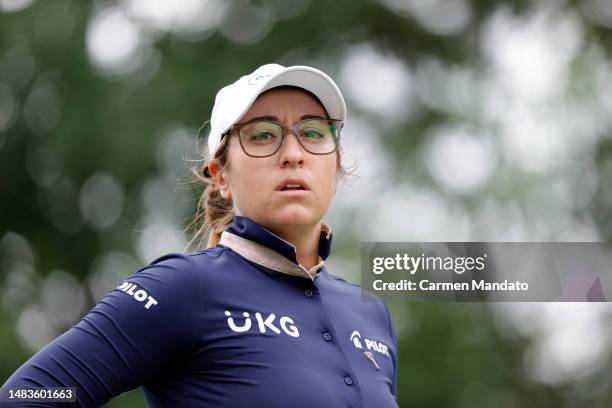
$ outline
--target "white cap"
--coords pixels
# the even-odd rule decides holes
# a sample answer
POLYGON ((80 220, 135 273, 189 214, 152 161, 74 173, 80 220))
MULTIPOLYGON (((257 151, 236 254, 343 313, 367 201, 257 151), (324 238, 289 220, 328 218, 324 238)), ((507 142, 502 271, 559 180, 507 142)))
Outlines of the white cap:
POLYGON ((321 71, 307 66, 295 66, 285 67, 278 64, 267 64, 260 67, 251 74, 243 76, 234 83, 224 87, 217 93, 210 121, 211 129, 208 138, 209 153, 212 158, 221 141, 222 135, 241 119, 255 100, 262 92, 275 87, 286 85, 299 87, 311 92, 319 99, 331 119, 339 119, 345 122, 347 111, 345 101, 338 87, 330 77, 321 71))

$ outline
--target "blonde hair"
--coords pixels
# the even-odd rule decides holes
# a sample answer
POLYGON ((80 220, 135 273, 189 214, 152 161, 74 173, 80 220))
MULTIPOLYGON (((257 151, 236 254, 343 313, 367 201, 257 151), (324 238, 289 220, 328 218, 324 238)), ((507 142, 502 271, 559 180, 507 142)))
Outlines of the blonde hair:
MULTIPOLYGON (((228 157, 231 134, 226 133, 212 158, 207 152, 207 149, 203 149, 202 159, 195 161, 203 163, 191 168, 192 177, 191 184, 195 185, 199 195, 196 212, 185 231, 191 231, 192 237, 186 247, 196 251, 217 246, 220 240, 221 234, 233 222, 233 201, 222 197, 215 179, 210 175, 208 167, 212 159, 217 160, 219 171, 230 170, 230 165, 228 157)), ((343 177, 353 173, 356 167, 356 163, 349 169, 343 167, 341 163, 341 149, 339 141, 336 152, 337 162, 337 176, 343 177)), ((277 88, 296 88, 291 86, 283 86, 277 88)), ((302 91, 311 93, 301 88, 297 88, 302 91)), ((317 101, 316 96, 312 95, 317 101)))

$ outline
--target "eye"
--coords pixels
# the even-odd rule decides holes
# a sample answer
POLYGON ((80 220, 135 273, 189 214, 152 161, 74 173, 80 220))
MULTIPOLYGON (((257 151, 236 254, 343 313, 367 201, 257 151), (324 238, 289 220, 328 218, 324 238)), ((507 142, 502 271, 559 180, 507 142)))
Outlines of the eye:
POLYGON ((247 125, 242 128, 241 133, 242 140, 248 143, 257 144, 269 144, 277 142, 282 132, 277 124, 268 122, 260 121, 262 122, 255 122, 247 125))
POLYGON ((251 140, 256 141, 263 141, 273 139, 275 136, 270 132, 265 131, 261 131, 256 133, 251 136, 251 140))
POLYGON ((319 130, 317 129, 306 129, 303 131, 303 135, 310 139, 313 139, 322 138, 326 136, 319 130))

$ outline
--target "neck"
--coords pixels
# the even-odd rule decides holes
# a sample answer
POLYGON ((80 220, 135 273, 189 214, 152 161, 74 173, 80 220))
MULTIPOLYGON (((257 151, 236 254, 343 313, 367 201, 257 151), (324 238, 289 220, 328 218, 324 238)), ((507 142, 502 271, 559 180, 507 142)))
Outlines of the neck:
POLYGON ((296 250, 296 256, 298 263, 307 269, 309 269, 318 264, 319 255, 318 252, 321 228, 321 224, 319 223, 312 226, 293 226, 271 230, 275 234, 295 246, 296 250))

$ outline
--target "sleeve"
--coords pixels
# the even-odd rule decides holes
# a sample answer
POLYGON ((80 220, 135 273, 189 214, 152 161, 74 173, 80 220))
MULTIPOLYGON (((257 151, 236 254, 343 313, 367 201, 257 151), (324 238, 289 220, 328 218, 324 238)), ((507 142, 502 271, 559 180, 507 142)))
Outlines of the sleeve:
POLYGON ((397 389, 398 367, 398 362, 399 360, 398 355, 397 338, 395 329, 393 325, 391 315, 389 310, 385 302, 382 302, 384 306, 386 313, 390 334, 392 341, 391 349, 392 351, 391 356, 392 358, 394 371, 393 375, 392 388, 392 393, 397 400, 397 389))
MULTIPOLYGON (((157 259, 128 278, 108 293, 74 326, 43 348, 22 365, 4 384, 3 388, 44 387, 76 387, 77 403, 69 406, 96 407, 103 404, 113 397, 144 384, 165 372, 172 361, 187 359, 197 343, 201 302, 201 284, 195 263, 190 257, 180 254, 167 254, 157 259)), ((60 403, 0 403, 0 407, 60 407, 60 403)))

